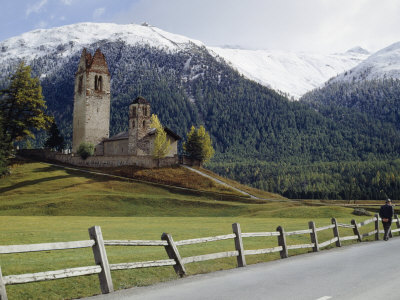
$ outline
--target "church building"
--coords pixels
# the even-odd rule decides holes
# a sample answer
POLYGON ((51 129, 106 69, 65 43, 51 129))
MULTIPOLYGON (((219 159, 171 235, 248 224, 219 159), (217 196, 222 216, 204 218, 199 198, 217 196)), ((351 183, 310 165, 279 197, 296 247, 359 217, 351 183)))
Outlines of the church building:
MULTIPOLYGON (((133 157, 147 159, 151 159, 153 151, 156 129, 150 127, 151 111, 150 103, 146 99, 139 97, 133 100, 127 109, 127 114, 129 114, 129 127, 128 131, 119 133, 111 138, 109 135, 110 119, 110 74, 104 54, 98 49, 93 56, 84 48, 81 56, 75 78, 73 122, 73 141, 72 152, 76 153, 81 143, 86 142, 92 143, 95 147, 95 156, 99 158, 124 157, 133 157)), ((182 138, 167 127, 163 127, 170 142, 170 150, 166 157, 177 157, 177 149, 178 141, 182 138)), ((123 159, 120 161, 127 161, 123 159)))

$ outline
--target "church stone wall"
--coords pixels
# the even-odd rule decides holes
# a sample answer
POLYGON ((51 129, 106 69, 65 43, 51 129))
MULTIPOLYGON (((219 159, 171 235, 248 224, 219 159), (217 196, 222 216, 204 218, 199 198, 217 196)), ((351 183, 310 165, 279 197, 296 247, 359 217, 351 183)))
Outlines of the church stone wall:
POLYGON ((60 162, 81 167, 107 167, 130 166, 137 166, 145 168, 167 167, 174 166, 179 164, 179 157, 177 156, 164 158, 159 160, 155 159, 151 156, 143 156, 139 157, 131 156, 92 156, 84 160, 79 156, 72 154, 63 154, 41 149, 21 149, 18 154, 27 157, 36 158, 60 162))
POLYGON ((152 148, 153 150, 152 143, 152 137, 148 136, 145 137, 137 141, 137 155, 140 156, 152 155, 151 150, 152 148))
POLYGON ((128 150, 128 139, 120 139, 122 140, 108 141, 104 142, 104 155, 107 156, 124 156, 129 155, 128 150))

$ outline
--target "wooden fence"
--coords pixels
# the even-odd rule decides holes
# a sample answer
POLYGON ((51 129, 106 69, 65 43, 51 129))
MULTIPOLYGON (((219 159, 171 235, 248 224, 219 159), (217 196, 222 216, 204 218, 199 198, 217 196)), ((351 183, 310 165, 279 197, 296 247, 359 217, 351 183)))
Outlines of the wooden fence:
MULTIPOLYGON (((5 254, 82 248, 92 248, 94 256, 95 265, 52 271, 25 274, 2 276, 0 265, 0 300, 7 300, 6 285, 18 284, 58 279, 79 276, 98 274, 102 294, 113 292, 113 287, 111 271, 164 266, 172 266, 177 274, 181 277, 186 275, 185 265, 191 263, 229 257, 237 257, 237 267, 246 267, 246 256, 279 252, 281 258, 288 258, 288 250, 307 248, 311 248, 313 252, 318 252, 322 248, 335 243, 336 247, 341 247, 341 242, 351 240, 357 240, 361 242, 363 238, 375 235, 375 240, 379 240, 379 235, 385 231, 379 229, 379 224, 381 220, 377 214, 372 218, 359 223, 354 220, 349 224, 338 223, 334 217, 331 221, 331 225, 316 228, 314 221, 309 221, 309 229, 285 232, 284 228, 280 226, 273 232, 263 232, 245 233, 241 232, 240 224, 236 223, 232 224, 233 233, 218 236, 175 241, 169 233, 163 233, 160 240, 104 240, 99 225, 89 228, 90 240, 67 242, 36 244, 0 246, 0 255, 5 254), (169 259, 150 261, 109 264, 106 252, 105 246, 164 246, 169 259), (218 241, 234 239, 235 250, 189 257, 181 257, 178 248, 180 246, 218 241), (244 250, 243 239, 252 237, 277 237, 278 243, 277 247, 251 250, 244 250), (302 235, 310 234, 310 243, 306 244, 290 245, 286 244, 286 236, 302 235), (318 239, 318 232, 331 229, 334 237, 321 243, 318 239), (372 232, 360 233, 360 227, 375 222, 375 228, 372 232), (349 228, 353 230, 353 235, 340 237, 339 228, 349 228)), ((397 224, 397 229, 391 229, 391 233, 400 232, 400 221, 399 216, 395 215, 392 225, 397 224)))

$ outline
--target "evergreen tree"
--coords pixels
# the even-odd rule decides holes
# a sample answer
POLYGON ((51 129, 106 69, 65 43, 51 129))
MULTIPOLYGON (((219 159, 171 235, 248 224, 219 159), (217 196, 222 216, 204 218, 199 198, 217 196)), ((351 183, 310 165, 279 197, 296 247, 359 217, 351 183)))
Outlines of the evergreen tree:
POLYGON ((34 138, 33 129, 47 129, 53 120, 45 113, 46 105, 42 93, 42 89, 38 78, 31 78, 31 68, 23 63, 25 62, 21 62, 18 67, 14 75, 11 76, 11 80, 9 88, 1 91, 0 106, 2 116, 4 123, 8 125, 3 127, 3 136, 7 136, 9 142, 21 140, 28 136, 34 138))
POLYGON ((160 121, 159 120, 157 115, 153 114, 152 113, 151 119, 151 123, 150 127, 156 129, 156 134, 154 142, 153 155, 154 158, 158 159, 163 158, 169 153, 170 149, 170 142, 167 137, 167 135, 160 121))
POLYGON ((60 133, 56 123, 54 121, 49 131, 49 136, 45 143, 45 147, 52 148, 50 149, 55 149, 58 151, 59 151, 63 150, 65 146, 64 139, 64 138, 60 133))
POLYGON ((190 158, 196 159, 204 163, 210 160, 214 154, 215 151, 212 146, 210 135, 205 130, 204 126, 200 126, 197 130, 193 125, 187 135, 187 141, 183 144, 183 148, 190 158))

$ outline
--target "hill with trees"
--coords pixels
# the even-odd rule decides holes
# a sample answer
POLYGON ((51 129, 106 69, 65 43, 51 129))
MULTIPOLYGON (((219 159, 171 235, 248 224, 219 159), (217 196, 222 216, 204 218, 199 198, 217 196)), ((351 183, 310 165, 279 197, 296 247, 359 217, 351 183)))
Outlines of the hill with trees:
MULTIPOLYGON (((361 111, 337 105, 319 104, 313 107, 309 101, 293 102, 273 91, 242 76, 222 60, 214 57, 204 47, 194 44, 178 52, 171 52, 147 45, 132 46, 122 41, 111 42, 106 40, 94 43, 87 48, 92 52, 99 47, 106 56, 111 75, 111 135, 127 130, 128 122, 127 111, 130 101, 140 94, 151 103, 152 113, 158 114, 160 122, 184 137, 192 125, 197 126, 203 125, 210 135, 216 154, 207 166, 215 171, 252 185, 285 193, 279 184, 275 185, 271 182, 270 169, 278 165, 280 170, 289 170, 281 176, 295 178, 297 168, 320 162, 327 168, 325 174, 347 178, 344 174, 334 172, 325 162, 390 161, 399 158, 400 134, 397 125, 374 116, 370 116, 361 111)), ((80 54, 76 53, 60 60, 56 53, 46 55, 33 60, 31 64, 34 74, 40 77, 49 114, 54 116, 61 133, 65 138, 67 146, 71 144, 74 77, 80 54)), ((310 195, 304 188, 313 189, 311 182, 303 182, 305 178, 298 178, 293 186, 299 187, 289 194, 294 198, 310 195)), ((331 190, 322 197, 345 197, 349 193, 335 191, 332 185, 331 190)), ((42 146, 46 138, 46 134, 37 134, 36 146, 42 146)), ((2 66, 3 74, 12 69, 12 65, 2 66)), ((7 80, 3 77, 0 81, 6 84, 7 80)), ((369 193, 366 198, 375 197, 369 193)))

